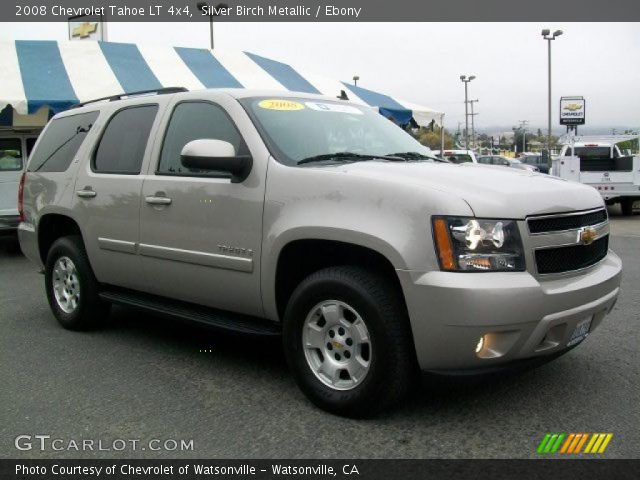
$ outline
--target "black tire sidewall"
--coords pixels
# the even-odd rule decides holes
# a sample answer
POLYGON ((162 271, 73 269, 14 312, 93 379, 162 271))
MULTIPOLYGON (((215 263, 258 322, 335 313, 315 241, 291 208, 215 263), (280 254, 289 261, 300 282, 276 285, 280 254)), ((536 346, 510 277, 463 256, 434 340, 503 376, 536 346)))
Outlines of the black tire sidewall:
POLYGON ((47 297, 52 311, 59 322, 63 327, 73 330, 82 330, 94 328, 104 317, 106 307, 100 300, 98 296, 98 289, 96 280, 88 260, 80 237, 70 236, 60 238, 54 242, 48 253, 45 268, 45 285, 47 297), (70 313, 64 312, 57 303, 53 289, 53 271, 56 261, 63 256, 68 257, 74 263, 79 281, 80 295, 78 305, 74 311, 70 313))
POLYGON ((313 275, 302 283, 291 297, 285 316, 284 337, 285 355, 298 384, 305 394, 317 405, 326 410, 347 416, 365 417, 375 414, 384 405, 385 388, 393 388, 395 381, 391 376, 394 370, 390 367, 397 361, 400 353, 384 340, 389 334, 389 329, 398 327, 393 323, 399 319, 390 318, 382 311, 378 302, 370 290, 348 278, 327 270, 313 275), (308 315, 315 306, 326 300, 342 301, 352 307, 361 316, 367 327, 371 341, 371 363, 369 371, 361 384, 350 390, 343 391, 332 389, 316 377, 306 361, 302 338, 304 324, 308 315))

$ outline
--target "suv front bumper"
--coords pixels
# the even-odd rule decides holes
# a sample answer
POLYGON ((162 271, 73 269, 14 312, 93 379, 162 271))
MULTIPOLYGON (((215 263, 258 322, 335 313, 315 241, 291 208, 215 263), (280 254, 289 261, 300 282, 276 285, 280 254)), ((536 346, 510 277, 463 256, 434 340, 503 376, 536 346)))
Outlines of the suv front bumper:
POLYGON ((617 299, 621 277, 621 260, 610 250, 608 255, 598 264, 579 274, 549 277, 543 281, 526 272, 489 273, 421 272, 399 270, 398 274, 406 299, 419 364, 422 370, 452 370, 483 369, 508 363, 517 360, 558 353, 566 349, 574 331, 580 323, 591 319, 590 333, 594 330, 613 307, 617 299))

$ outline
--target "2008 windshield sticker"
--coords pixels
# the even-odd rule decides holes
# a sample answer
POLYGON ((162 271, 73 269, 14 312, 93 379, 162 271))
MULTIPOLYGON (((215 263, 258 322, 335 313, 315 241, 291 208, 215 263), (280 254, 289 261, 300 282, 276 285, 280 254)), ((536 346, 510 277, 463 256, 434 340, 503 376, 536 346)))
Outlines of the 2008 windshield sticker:
POLYGON ((302 103, 281 99, 267 99, 259 102, 258 106, 263 109, 283 111, 294 111, 306 109, 302 103))
POLYGON ((320 111, 332 112, 353 114, 357 114, 361 115, 364 113, 359 109, 350 105, 345 105, 333 103, 313 102, 305 102, 306 106, 313 110, 320 111))

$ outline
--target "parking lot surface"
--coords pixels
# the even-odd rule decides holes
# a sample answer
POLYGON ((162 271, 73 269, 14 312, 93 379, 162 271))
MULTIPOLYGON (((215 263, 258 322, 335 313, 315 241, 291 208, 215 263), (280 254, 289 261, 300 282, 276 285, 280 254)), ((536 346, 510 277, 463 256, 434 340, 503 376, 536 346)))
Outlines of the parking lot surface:
POLYGON ((11 242, 0 242, 0 454, 4 458, 216 458, 488 458, 535 457, 538 444, 546 432, 610 432, 614 435, 603 457, 640 457, 640 354, 640 216, 621 219, 613 209, 611 248, 623 258, 624 274, 621 296, 612 314, 582 345, 549 364, 525 372, 477 378, 447 378, 425 375, 410 399, 396 409, 372 420, 352 420, 333 416, 313 407, 297 388, 287 370, 279 340, 245 337, 206 330, 135 310, 113 308, 108 326, 89 333, 68 332, 59 327, 47 305, 42 277, 11 242), (41 448, 35 440, 31 450, 17 450, 14 445, 16 436, 41 434, 61 439, 62 451, 41 448), (193 450, 150 450, 149 440, 177 440, 193 441, 193 450), (115 439, 140 439, 137 449, 113 450, 115 439), (87 439, 95 439, 94 450, 79 451, 68 445, 87 439), (96 451, 98 439, 102 441, 102 451, 96 451))

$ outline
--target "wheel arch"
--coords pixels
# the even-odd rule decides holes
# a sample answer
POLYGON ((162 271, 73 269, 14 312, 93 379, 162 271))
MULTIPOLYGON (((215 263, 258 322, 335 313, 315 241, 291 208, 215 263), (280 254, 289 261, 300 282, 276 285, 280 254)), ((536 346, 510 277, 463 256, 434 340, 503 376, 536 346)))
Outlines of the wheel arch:
POLYGON ((270 301, 265 303, 265 310, 273 313, 273 318, 281 320, 284 316, 284 312, 291 295, 299 283, 311 273, 331 266, 346 265, 362 266, 375 271, 388 278, 401 297, 402 301, 406 305, 399 278, 396 272, 397 267, 388 256, 369 246, 351 242, 325 238, 311 238, 295 238, 282 245, 278 252, 270 281, 265 285, 273 285, 270 292, 266 292, 270 301))

